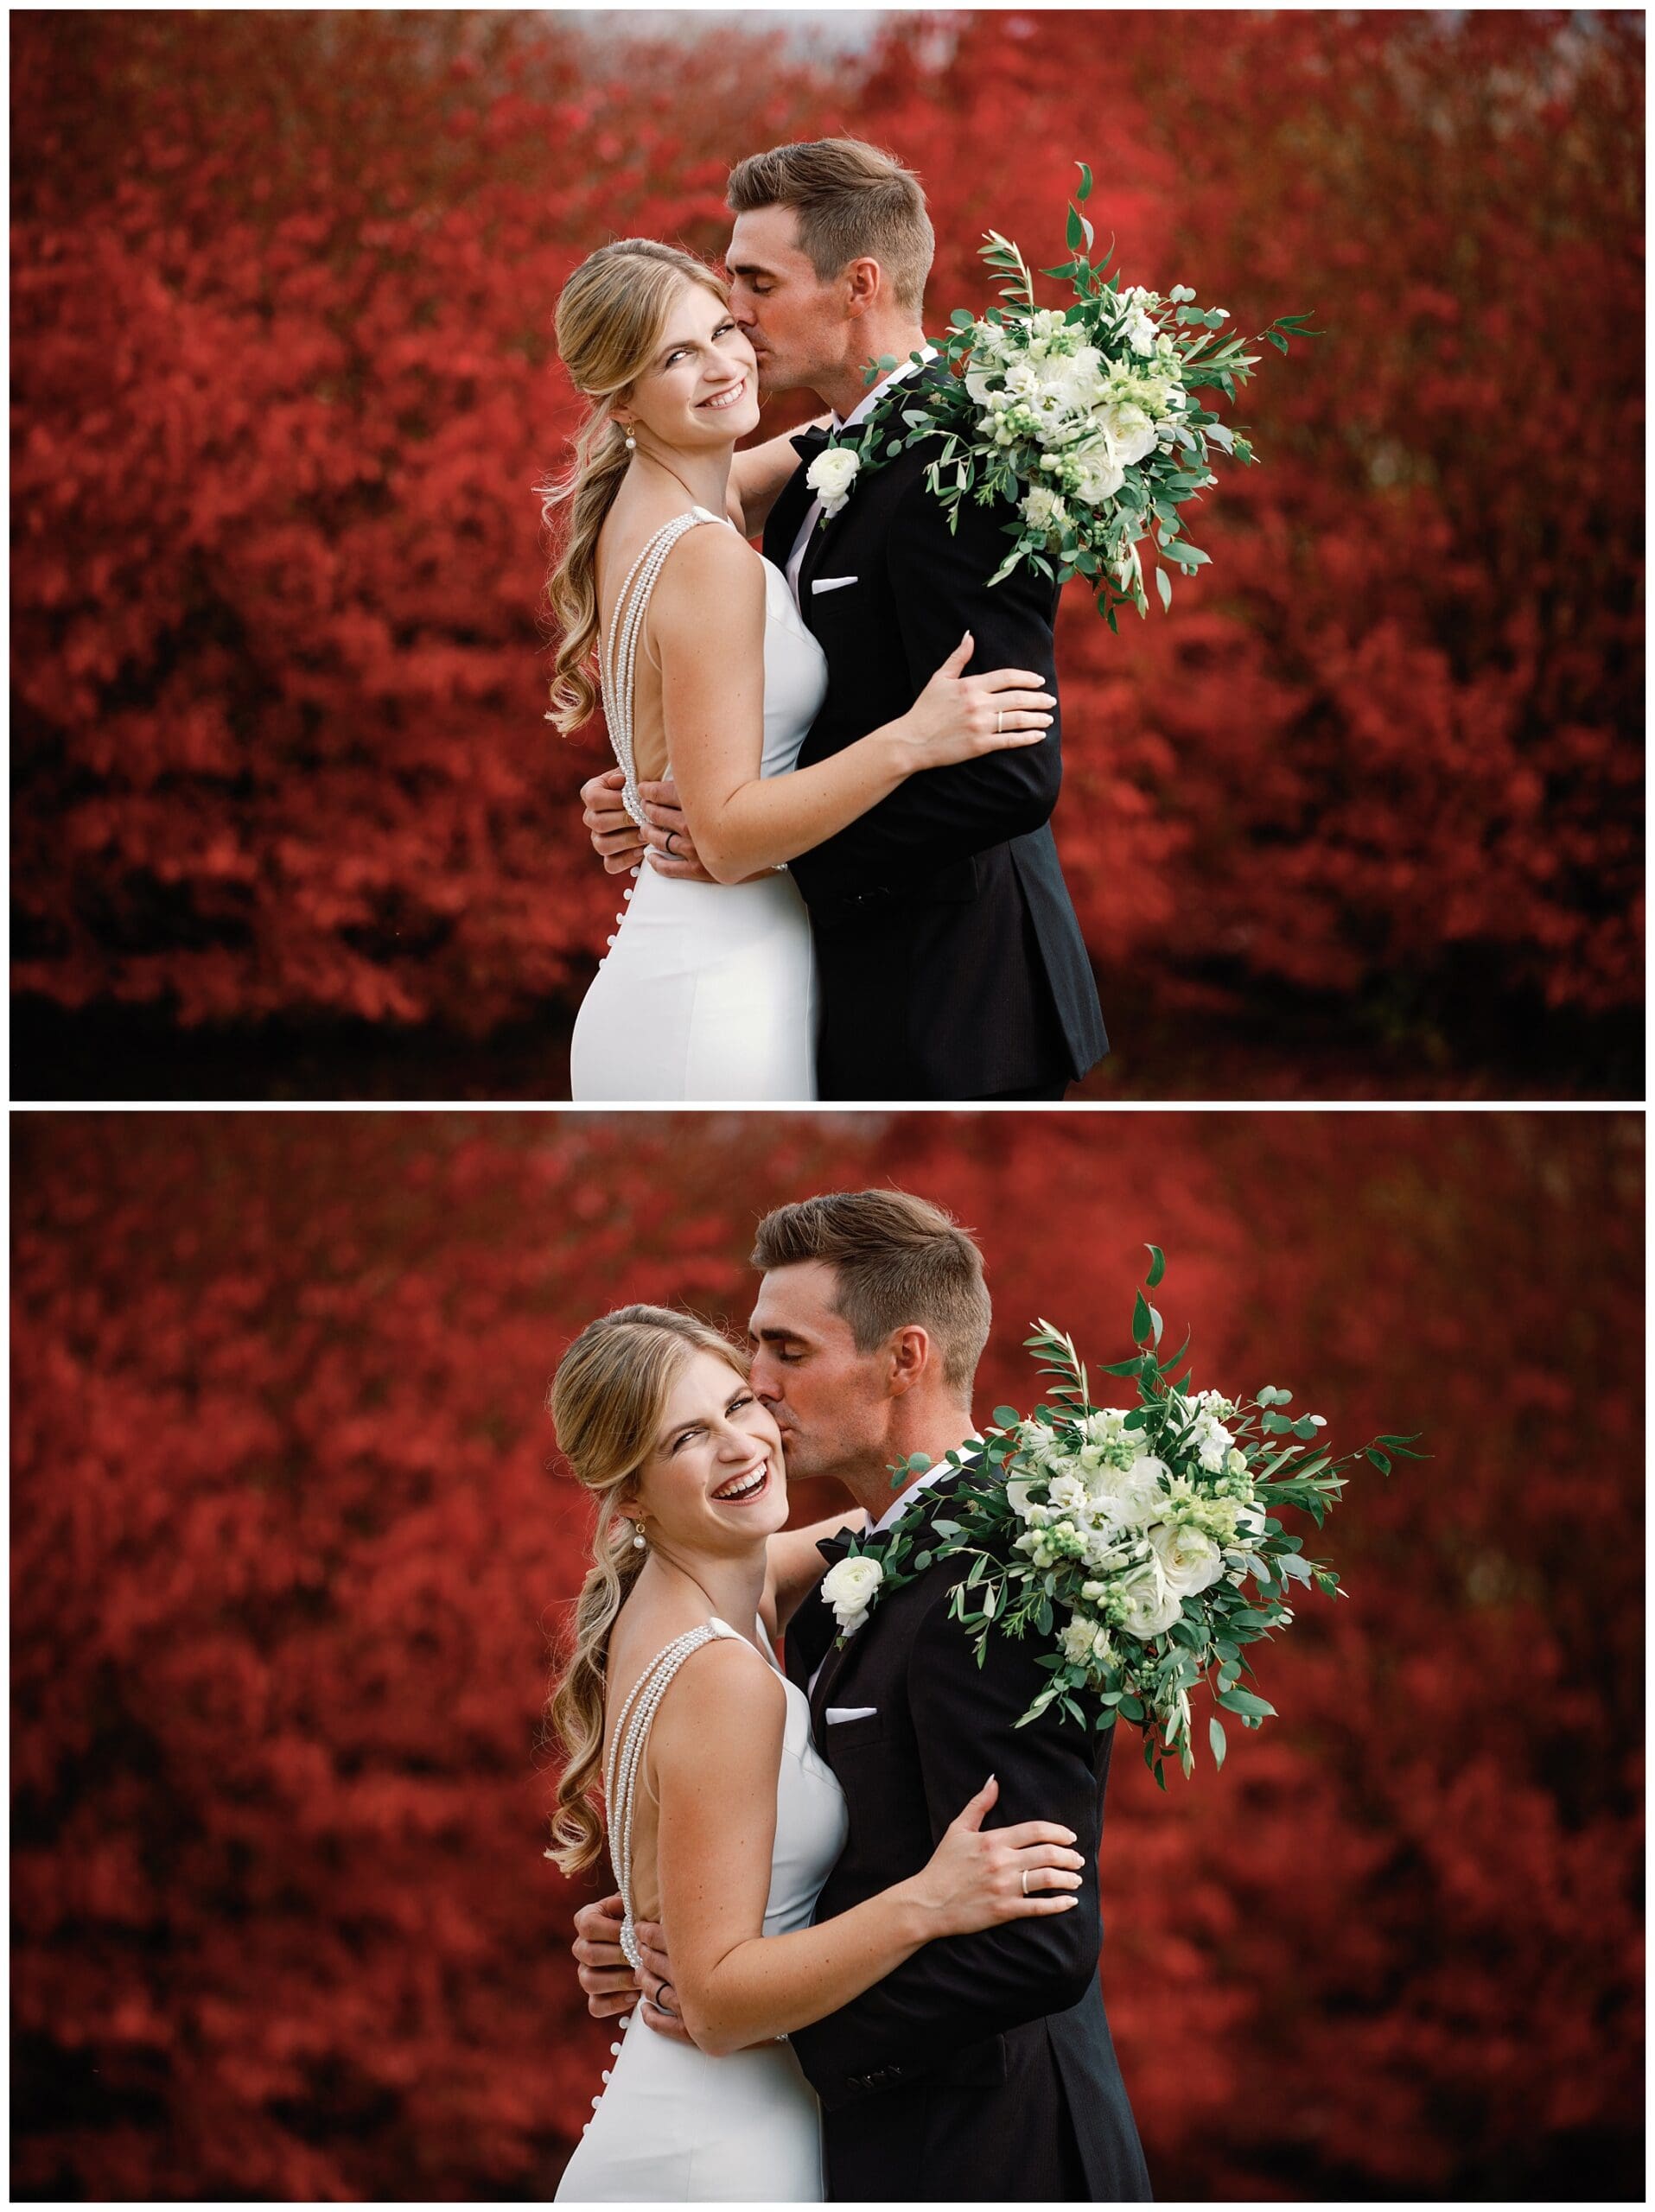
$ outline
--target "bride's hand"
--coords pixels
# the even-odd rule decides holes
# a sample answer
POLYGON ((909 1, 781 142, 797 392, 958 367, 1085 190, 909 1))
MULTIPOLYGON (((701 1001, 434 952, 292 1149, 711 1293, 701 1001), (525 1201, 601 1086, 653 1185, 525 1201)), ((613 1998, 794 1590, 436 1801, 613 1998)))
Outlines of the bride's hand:
POLYGON ((1039 675, 1025 670, 1001 669, 966 677, 961 673, 971 658, 975 642, 969 630, 958 647, 938 669, 905 718, 908 735, 920 754, 917 768, 953 764, 1000 750, 1039 744, 1053 723, 1056 698, 1044 689, 1039 675))
POLYGON ((971 1933, 1022 1917, 1042 1916, 1071 1910, 1079 1900, 1072 1895, 1051 1895, 1080 1889, 1085 1859, 1073 1848, 1075 1832, 1060 1825, 1036 1820, 985 1832, 981 1824, 999 1797, 997 1780, 992 1776, 948 1827, 928 1864, 912 1881, 918 1900, 936 1920, 935 1936, 971 1933))

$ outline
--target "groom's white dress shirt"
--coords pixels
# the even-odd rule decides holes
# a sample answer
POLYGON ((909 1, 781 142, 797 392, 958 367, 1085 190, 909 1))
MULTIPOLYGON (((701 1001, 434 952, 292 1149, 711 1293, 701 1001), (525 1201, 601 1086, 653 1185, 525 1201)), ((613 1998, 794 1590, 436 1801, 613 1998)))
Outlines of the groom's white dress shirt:
MULTIPOLYGON (((866 419, 890 385, 916 372, 918 367, 937 357, 937 349, 928 346, 922 348, 922 360, 917 364, 910 358, 875 385, 847 418, 833 417, 835 432, 858 426, 866 419)), ((786 575, 797 607, 799 604, 799 577, 805 551, 822 512, 822 502, 818 498, 812 502, 786 563, 786 575)))

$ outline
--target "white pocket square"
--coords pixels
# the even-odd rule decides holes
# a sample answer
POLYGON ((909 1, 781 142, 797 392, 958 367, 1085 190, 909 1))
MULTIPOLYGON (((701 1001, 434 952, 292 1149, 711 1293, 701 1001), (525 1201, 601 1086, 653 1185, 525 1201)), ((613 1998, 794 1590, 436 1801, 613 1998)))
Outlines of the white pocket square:
POLYGON ((860 580, 856 575, 832 577, 818 577, 812 580, 811 589, 813 595, 832 591, 856 583, 860 580))
POLYGON ((875 1707, 827 1707, 824 1713, 825 1722, 830 1726, 875 1716, 878 1709, 875 1707))

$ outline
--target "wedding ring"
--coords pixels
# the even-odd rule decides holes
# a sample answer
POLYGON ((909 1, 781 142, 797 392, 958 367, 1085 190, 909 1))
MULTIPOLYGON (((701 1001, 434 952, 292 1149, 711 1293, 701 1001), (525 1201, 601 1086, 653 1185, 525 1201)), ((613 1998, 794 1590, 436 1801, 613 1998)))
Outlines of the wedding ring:
POLYGON ((1003 734, 1003 709, 996 709, 996 736, 1003 734))
POLYGON ((1028 1868, 1022 1871, 1022 1893, 1025 1897, 1028 1896, 1028 1868))
POLYGON ((672 841, 676 835, 676 830, 672 830, 667 834, 665 842, 665 850, 668 855, 677 857, 673 853, 672 841))

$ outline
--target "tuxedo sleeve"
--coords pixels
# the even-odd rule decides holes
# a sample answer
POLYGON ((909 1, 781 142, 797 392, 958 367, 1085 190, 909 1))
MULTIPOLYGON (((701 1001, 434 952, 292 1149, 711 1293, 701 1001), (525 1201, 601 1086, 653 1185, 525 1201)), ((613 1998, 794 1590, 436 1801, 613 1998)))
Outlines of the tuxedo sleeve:
POLYGON ((829 2109, 852 2101, 867 2089, 921 2076, 950 2054, 1079 2003, 1097 1976, 1101 1939, 1098 1866, 1102 1795, 1096 1767, 1097 1737, 1048 1711, 1022 1729, 1015 1725, 1048 1676, 1033 1665, 1041 1644, 990 1637, 984 1668, 977 1669, 972 1641, 943 1600, 933 1609, 913 1650, 908 1688, 933 1843, 993 1771, 1001 1786, 990 1827, 1041 1818, 1073 1829, 1085 1861, 1077 1907, 1066 1913, 1018 1920, 990 1930, 933 1942, 850 2004, 791 2037, 806 2075, 829 2109))
MULTIPOLYGON (((1030 671, 1055 697, 1054 586, 1022 566, 991 588, 988 582, 1010 547, 1003 526, 1015 511, 1001 500, 988 507, 963 503, 956 535, 922 475, 903 493, 887 532, 885 557, 912 696, 916 698, 969 628, 975 640, 968 675, 1008 667, 1030 671)), ((1060 724, 1056 715, 1042 742, 918 772, 829 842, 838 874, 879 883, 892 883, 902 872, 937 870, 1042 827, 1056 806, 1061 778, 1060 724)))

